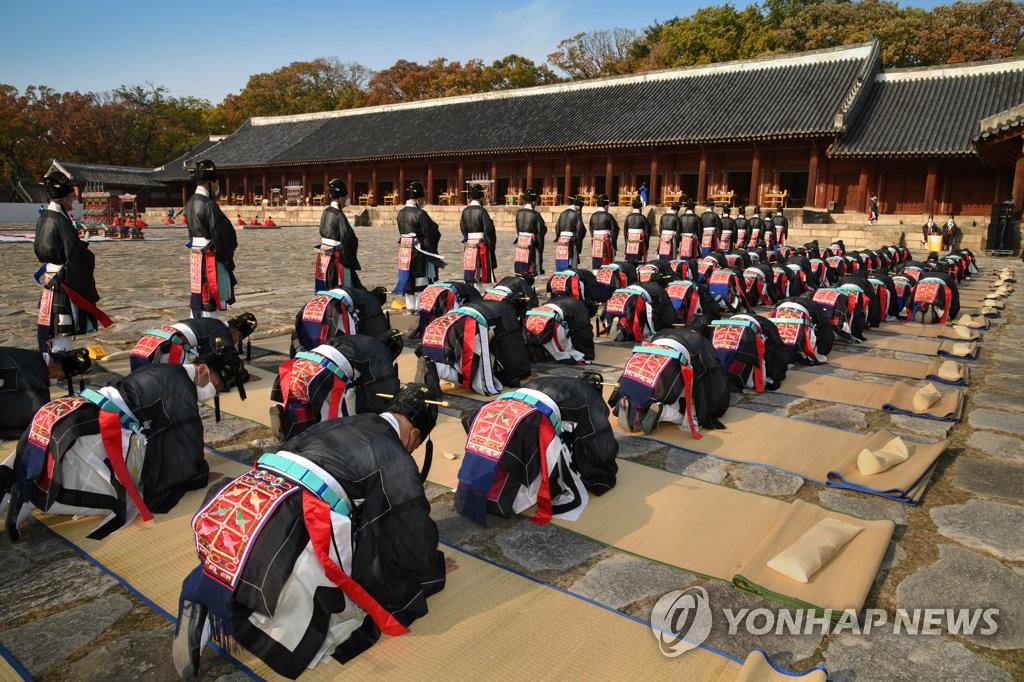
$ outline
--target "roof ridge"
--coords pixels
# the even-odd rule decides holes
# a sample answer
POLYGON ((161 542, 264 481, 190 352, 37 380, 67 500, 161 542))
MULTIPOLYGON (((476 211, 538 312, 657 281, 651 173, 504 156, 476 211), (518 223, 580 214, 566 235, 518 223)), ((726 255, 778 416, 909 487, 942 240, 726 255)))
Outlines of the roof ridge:
POLYGON ((607 87, 615 87, 639 83, 678 80, 729 71, 754 71, 821 62, 866 59, 870 58, 877 44, 876 39, 851 45, 826 48, 804 52, 769 55, 749 59, 673 68, 627 75, 615 76, 482 93, 478 93, 341 110, 278 116, 254 117, 249 120, 253 126, 272 125, 330 119, 423 108, 429 108, 496 99, 508 99, 562 92, 570 92, 607 87), (826 59, 833 55, 839 55, 834 59, 826 59))
POLYGON ((953 64, 889 69, 876 75, 875 82, 898 81, 961 76, 1024 70, 1024 56, 997 59, 953 64))

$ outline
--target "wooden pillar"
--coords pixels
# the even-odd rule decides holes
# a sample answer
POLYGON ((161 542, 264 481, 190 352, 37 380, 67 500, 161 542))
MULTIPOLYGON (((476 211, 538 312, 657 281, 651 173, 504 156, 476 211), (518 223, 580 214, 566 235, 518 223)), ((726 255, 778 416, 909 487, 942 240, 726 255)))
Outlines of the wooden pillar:
POLYGON ((270 196, 270 191, 268 185, 268 180, 267 175, 264 171, 262 174, 261 180, 262 184, 261 193, 265 199, 269 202, 270 196))
POLYGON ((706 199, 707 191, 706 175, 707 171, 707 151, 702 147, 700 153, 698 171, 697 202, 702 202, 706 199))
POLYGON ((1012 186, 1012 197, 1014 212, 1014 216, 1019 216, 1024 208, 1024 147, 1022 147, 1015 164, 1015 168, 1012 186))
POLYGON ((464 167, 464 163, 461 159, 458 163, 457 172, 457 186, 455 189, 458 198, 458 202, 462 203, 463 196, 469 196, 461 194, 465 188, 464 167))
MULTIPOLYGON (((395 187, 393 191, 401 191, 398 189, 404 186, 404 166, 399 162, 398 171, 397 187, 395 187)), ((430 202, 429 196, 430 192, 429 188, 425 188, 426 192, 426 203, 429 204, 430 202)))
POLYGON ((935 161, 930 161, 928 165, 924 193, 923 209, 925 214, 933 214, 934 210, 935 197, 938 181, 938 163, 935 161))
POLYGON ((649 204, 654 205, 660 204, 657 198, 658 196, 658 157, 657 153, 652 153, 650 176, 650 184, 648 190, 649 204))
POLYGON ((812 149, 809 161, 808 179, 805 197, 806 197, 806 204, 811 207, 818 207, 817 196, 817 184, 820 155, 820 148, 815 144, 812 149))
POLYGON ((606 159, 605 187, 603 193, 611 198, 613 187, 613 171, 614 173, 612 155, 608 152, 606 159))
MULTIPOLYGON (((322 204, 326 206, 331 203, 331 197, 328 189, 329 177, 328 169, 325 168, 323 175, 322 197, 322 204)), ((346 184, 346 188, 351 192, 351 190, 346 184)), ((343 199, 340 205, 343 204, 343 199)))
POLYGON ((352 167, 348 166, 346 169, 346 186, 348 189, 350 197, 354 197, 353 201, 358 205, 358 197, 354 195, 353 176, 352 167))
POLYGON ((533 186, 533 161, 532 156, 527 155, 526 177, 524 190, 533 186))
POLYGON ((760 148, 754 148, 751 166, 751 182, 749 190, 749 201, 752 206, 760 206, 760 187, 761 159, 761 152, 760 148))
POLYGON ((869 177, 869 162, 865 160, 861 164, 859 181, 857 199, 857 212, 866 212, 867 208, 869 177))
MULTIPOLYGON (((433 204, 433 164, 429 162, 427 166, 426 193, 426 204, 433 204)), ((404 187, 400 187, 399 191, 404 193, 404 187)))
POLYGON ((565 162, 564 198, 566 203, 568 203, 571 190, 572 174, 572 167, 571 158, 567 156, 565 162))
POLYGON ((491 182, 489 193, 490 193, 490 203, 494 206, 497 202, 497 163, 496 159, 492 159, 490 176, 491 182))
POLYGON ((303 205, 305 197, 309 195, 309 188, 307 184, 307 174, 304 168, 301 175, 302 195, 300 198, 300 205, 303 205))
POLYGON ((225 176, 225 184, 223 193, 221 196, 230 203, 231 197, 231 177, 229 174, 225 176))
POLYGON ((187 203, 187 199, 188 181, 182 183, 182 189, 181 193, 182 201, 182 207, 187 203))
POLYGON ((246 202, 248 202, 249 196, 249 190, 248 173, 243 173, 243 193, 246 202))
POLYGON ((378 181, 377 168, 375 164, 371 165, 371 169, 370 192, 373 196, 373 200, 372 205, 376 205, 379 199, 377 195, 377 185, 378 181))
POLYGON ((831 194, 831 187, 829 183, 830 166, 831 162, 827 155, 819 160, 819 179, 816 190, 816 196, 818 197, 819 207, 827 207, 831 194))

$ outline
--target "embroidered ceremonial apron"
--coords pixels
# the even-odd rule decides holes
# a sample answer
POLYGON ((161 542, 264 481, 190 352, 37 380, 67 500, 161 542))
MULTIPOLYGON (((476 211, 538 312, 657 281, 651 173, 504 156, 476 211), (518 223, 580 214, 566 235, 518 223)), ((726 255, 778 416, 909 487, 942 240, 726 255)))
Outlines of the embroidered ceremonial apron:
POLYGON ((595 230, 592 234, 592 269, 597 269, 612 262, 613 254, 611 239, 611 232, 607 230, 595 230))
POLYGON ((677 234, 675 230, 671 231, 667 230, 661 233, 659 238, 658 251, 659 260, 664 263, 675 259, 676 255, 675 247, 677 234))
POLYGON ((494 281, 490 268, 488 246, 483 233, 479 232, 468 233, 464 251, 464 281, 468 283, 490 283, 494 281))
POLYGON ((516 241, 515 252, 514 271, 518 274, 530 273, 539 274, 540 270, 539 253, 537 246, 537 242, 538 236, 532 233, 526 233, 518 232, 516 241))
POLYGON ((575 236, 573 232, 560 232, 556 243, 555 254, 555 266, 556 270, 565 270, 577 267, 578 263, 578 259, 575 244, 575 236))
POLYGON ((626 260, 632 262, 641 262, 646 260, 648 247, 646 230, 628 229, 626 236, 626 243, 625 250, 626 260))
POLYGON ((718 245, 717 234, 714 227, 705 227, 703 230, 701 242, 701 256, 706 256, 711 252, 716 250, 718 245))

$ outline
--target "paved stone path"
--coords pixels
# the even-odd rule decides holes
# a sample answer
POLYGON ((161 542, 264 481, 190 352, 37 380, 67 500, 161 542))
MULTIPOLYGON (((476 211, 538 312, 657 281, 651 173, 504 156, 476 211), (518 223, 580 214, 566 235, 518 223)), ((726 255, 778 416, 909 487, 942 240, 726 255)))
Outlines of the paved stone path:
MULTIPOLYGON (((1024 448, 1023 389, 1024 309, 1019 291, 1007 300, 1003 316, 986 332, 980 358, 972 363, 966 419, 956 425, 771 394, 734 396, 734 404, 860 433, 884 427, 914 440, 951 439, 920 506, 914 508, 848 491, 828 490, 785 474, 684 452, 652 441, 621 439, 620 457, 719 484, 790 500, 799 499, 863 517, 892 519, 898 526, 891 546, 866 606, 886 609, 891 620, 895 608, 997 606, 1001 611, 997 636, 957 635, 911 636, 880 632, 866 635, 729 635, 718 621, 707 644, 742 658, 754 646, 764 647, 780 664, 800 670, 824 663, 838 680, 1004 680, 1024 678, 1024 448)), ((28 524, 23 542, 0 541, 0 643, 34 676, 42 680, 174 679, 168 621, 37 524, 28 524)), ((522 519, 491 519, 484 529, 453 512, 449 491, 427 486, 442 540, 637 617, 646 619, 660 594, 692 585, 705 585, 715 608, 776 608, 776 604, 720 583, 612 550, 553 525, 540 528, 522 519)), ((185 230, 150 230, 150 236, 170 239, 128 243, 94 242, 102 305, 117 325, 76 341, 78 345, 99 342, 110 350, 129 348, 146 328, 187 316, 185 230)), ((259 337, 289 330, 295 311, 310 297, 315 226, 268 231, 239 231, 238 311, 253 311, 260 319, 259 337)), ((0 272, 5 272, 0 300, 0 345, 32 347, 38 290, 29 277, 37 266, 30 243, 0 243, 0 272)), ((364 285, 392 287, 395 276, 395 229, 388 226, 359 228, 364 285)), ((209 410, 204 412, 207 442, 238 456, 253 457, 274 445, 268 430, 232 416, 215 425, 209 410)), ((245 679, 229 663, 207 651, 203 679, 224 682, 245 679)), ((460 245, 453 225, 443 225, 442 253, 450 260, 449 279, 461 275, 460 245)), ((512 233, 500 233, 498 254, 505 273, 512 258, 512 233)), ((92 385, 113 378, 98 368, 87 378, 92 385)), ((256 363, 270 368, 281 358, 267 355, 256 363)), ((809 457, 829 443, 807 443, 809 457)), ((989 259, 983 266, 1015 265, 1012 261, 989 259)), ((547 249, 548 273, 553 270, 553 249, 547 249)), ((452 402, 469 409, 471 401, 452 402)))

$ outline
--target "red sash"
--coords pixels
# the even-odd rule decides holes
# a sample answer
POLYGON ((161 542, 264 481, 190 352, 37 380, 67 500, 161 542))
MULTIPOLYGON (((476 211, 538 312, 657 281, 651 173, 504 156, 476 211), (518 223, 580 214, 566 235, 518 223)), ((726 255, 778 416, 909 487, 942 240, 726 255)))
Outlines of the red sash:
POLYGON ((100 433, 113 474, 137 508, 144 522, 152 519, 153 515, 146 505, 140 493, 135 485, 127 468, 122 447, 122 431, 119 413, 100 409, 99 414, 100 433))
POLYGON ((302 497, 304 522, 314 551, 327 577, 351 600, 370 616, 381 631, 391 636, 399 636, 410 631, 403 625, 361 586, 343 571, 330 556, 330 549, 333 539, 333 533, 331 527, 330 508, 327 503, 307 490, 302 490, 302 497))

